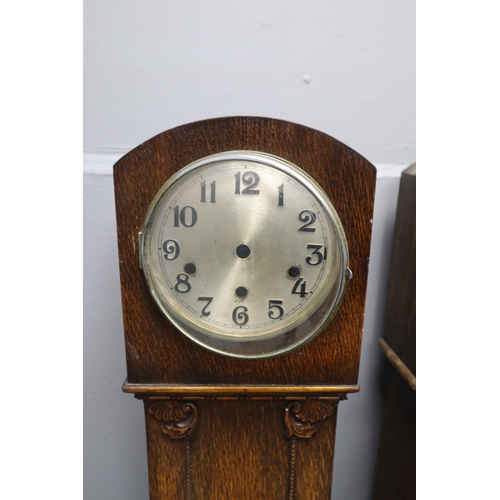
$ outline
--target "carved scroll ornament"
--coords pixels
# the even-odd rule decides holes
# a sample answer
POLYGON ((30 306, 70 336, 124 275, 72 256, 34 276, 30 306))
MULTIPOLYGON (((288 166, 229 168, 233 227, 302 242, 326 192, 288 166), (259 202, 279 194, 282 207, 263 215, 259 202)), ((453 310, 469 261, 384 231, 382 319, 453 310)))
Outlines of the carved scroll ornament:
POLYGON ((287 406, 285 410, 286 438, 289 438, 293 436, 301 438, 311 438, 319 429, 320 422, 333 415, 334 411, 334 403, 321 400, 311 400, 299 402, 294 402, 287 406))
POLYGON ((155 416, 161 423, 161 429, 163 433, 174 439, 181 439, 187 437, 191 437, 194 429, 198 421, 198 409, 193 403, 181 402, 174 400, 167 400, 165 401, 158 401, 152 404, 149 408, 149 413, 155 416))

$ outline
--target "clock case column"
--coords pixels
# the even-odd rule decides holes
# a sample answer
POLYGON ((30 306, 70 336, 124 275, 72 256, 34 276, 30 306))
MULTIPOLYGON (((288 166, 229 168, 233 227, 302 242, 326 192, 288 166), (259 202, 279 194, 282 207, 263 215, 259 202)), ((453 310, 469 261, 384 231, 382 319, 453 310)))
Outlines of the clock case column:
POLYGON ((363 157, 339 141, 316 130, 286 121, 254 117, 228 117, 191 123, 159 134, 131 151, 114 165, 114 178, 123 319, 128 377, 123 389, 144 399, 148 440, 151 499, 216 498, 250 498, 330 498, 337 402, 351 392, 356 392, 363 326, 376 174, 375 168, 363 157), (165 182, 180 169, 198 159, 221 152, 242 150, 263 152, 280 157, 300 167, 318 182, 332 202, 344 228, 349 250, 349 266, 354 276, 348 283, 343 301, 331 323, 317 337, 297 351, 276 358, 248 360, 222 356, 201 347, 177 331, 154 303, 139 265, 138 235, 152 199, 165 182), (177 430, 182 436, 168 435, 177 430))
MULTIPOLYGON (((207 388, 202 389, 205 394, 167 395, 168 388, 131 386, 125 383, 124 392, 140 391, 135 396, 144 401, 148 449, 150 492, 150 500, 205 499, 221 500, 237 498, 244 499, 264 498, 305 499, 330 499, 337 407, 339 401, 346 398, 346 393, 336 392, 330 394, 305 392, 284 390, 281 395, 269 395, 273 387, 248 389, 245 394, 225 393, 223 387, 220 395, 207 394, 207 388)), ((344 388, 353 391, 357 388, 344 388)))

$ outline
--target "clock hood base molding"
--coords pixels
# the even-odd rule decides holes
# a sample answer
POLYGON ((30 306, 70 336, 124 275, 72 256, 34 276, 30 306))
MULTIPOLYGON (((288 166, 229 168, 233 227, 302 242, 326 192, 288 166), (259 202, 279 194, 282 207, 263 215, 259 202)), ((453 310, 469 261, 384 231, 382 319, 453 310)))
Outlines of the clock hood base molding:
POLYGON ((157 397, 188 398, 192 399, 201 398, 221 399, 234 398, 271 399, 291 399, 312 398, 329 399, 327 398, 345 399, 349 393, 359 392, 359 386, 281 386, 277 385, 259 386, 244 386, 226 385, 222 386, 170 385, 140 384, 129 384, 126 380, 122 388, 123 392, 135 394, 138 398, 149 397, 157 397))

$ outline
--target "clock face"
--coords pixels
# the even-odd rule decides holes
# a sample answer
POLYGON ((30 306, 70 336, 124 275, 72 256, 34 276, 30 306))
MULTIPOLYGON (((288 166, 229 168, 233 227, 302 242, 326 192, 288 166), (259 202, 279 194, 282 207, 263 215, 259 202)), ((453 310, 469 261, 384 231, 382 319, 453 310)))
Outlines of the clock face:
POLYGON ((326 195, 313 179, 298 167, 280 158, 259 152, 233 151, 205 157, 183 168, 162 187, 153 201, 146 217, 139 241, 141 265, 152 296, 162 311, 180 331, 204 347, 226 355, 245 358, 263 358, 287 353, 306 343, 322 330, 335 314, 343 297, 346 281, 350 276, 347 247, 341 222, 326 195))

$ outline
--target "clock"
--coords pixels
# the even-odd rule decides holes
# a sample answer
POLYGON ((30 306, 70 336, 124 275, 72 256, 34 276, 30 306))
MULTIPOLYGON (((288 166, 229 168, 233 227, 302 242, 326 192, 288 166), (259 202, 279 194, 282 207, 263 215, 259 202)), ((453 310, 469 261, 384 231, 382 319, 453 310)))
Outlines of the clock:
POLYGON ((164 184, 152 201, 139 236, 139 259, 151 294, 159 308, 180 332, 204 347, 221 354, 250 359, 283 355, 310 341, 325 327, 335 314, 343 298, 347 279, 353 275, 348 267, 348 249, 341 221, 328 197, 316 181, 296 165, 277 156, 255 151, 227 151, 198 159, 181 169, 164 184))
POLYGON ((143 401, 148 457, 150 500, 221 500, 267 498, 330 500, 338 402, 359 391, 357 382, 363 327, 376 175, 375 167, 352 149, 324 133, 305 126, 271 118, 242 116, 215 118, 186 124, 163 132, 141 143, 114 164, 114 179, 124 338, 127 377, 122 390, 143 401))

